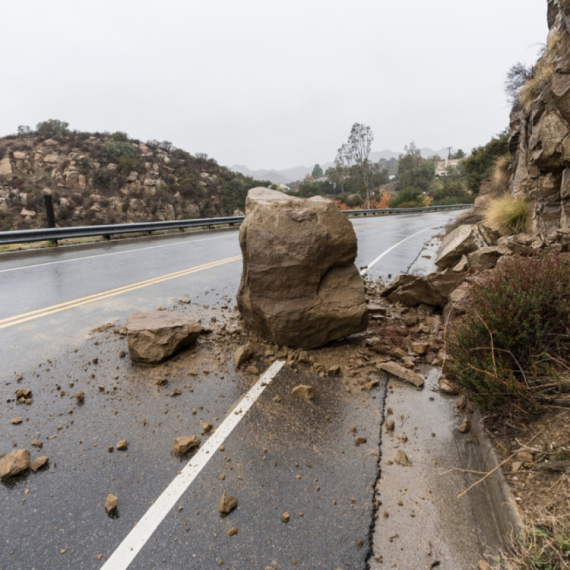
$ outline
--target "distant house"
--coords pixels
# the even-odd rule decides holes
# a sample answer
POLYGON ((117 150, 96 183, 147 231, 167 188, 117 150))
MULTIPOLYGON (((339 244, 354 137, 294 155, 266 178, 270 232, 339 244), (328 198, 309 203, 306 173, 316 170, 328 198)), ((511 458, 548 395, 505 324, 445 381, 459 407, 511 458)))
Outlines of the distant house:
POLYGON ((435 176, 440 177, 447 176, 448 172, 448 169, 452 168, 456 168, 461 163, 463 159, 448 159, 436 162, 435 167, 435 176))

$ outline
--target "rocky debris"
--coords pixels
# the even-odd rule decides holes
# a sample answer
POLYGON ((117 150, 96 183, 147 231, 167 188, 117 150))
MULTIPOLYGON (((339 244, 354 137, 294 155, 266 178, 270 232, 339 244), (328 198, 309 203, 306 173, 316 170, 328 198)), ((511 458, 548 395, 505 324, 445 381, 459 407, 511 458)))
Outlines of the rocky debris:
POLYGON ((127 321, 127 333, 129 354, 131 361, 147 364, 157 364, 165 360, 174 353, 195 343, 204 330, 200 323, 185 315, 164 311, 156 311, 147 313, 142 312, 131 314, 127 321))
POLYGON ((31 441, 31 446, 38 448, 36 449, 40 449, 43 447, 43 443, 39 440, 37 439, 35 439, 31 441))
POLYGON ((49 459, 47 456, 40 456, 35 459, 31 467, 32 471, 36 472, 46 466, 48 465, 49 459))
POLYGON ((115 448, 120 451, 124 451, 127 450, 128 446, 128 443, 126 439, 120 439, 118 443, 116 444, 115 448))
POLYGON ((440 375, 438 380, 439 388, 440 392, 450 395, 456 395, 460 392, 455 384, 454 384, 443 375, 440 375))
POLYGON ((291 393, 296 396, 302 399, 309 401, 315 398, 316 394, 316 390, 313 386, 305 385, 301 384, 295 387, 294 387, 291 393))
POLYGON ((362 445, 366 443, 367 443, 367 438, 363 436, 357 436, 355 439, 355 445, 358 446, 362 445))
POLYGON ((285 511, 281 516, 281 518, 282 522, 287 523, 288 523, 290 519, 290 515, 289 512, 285 511))
POLYGON ((264 188, 255 188, 249 191, 246 203, 246 218, 240 229, 240 244, 243 254, 243 272, 237 298, 239 310, 247 326, 264 338, 280 346, 315 348, 366 329, 368 322, 364 285, 354 262, 357 250, 357 239, 352 225, 333 203, 320 197, 302 199, 264 188))
POLYGON ((462 433, 466 433, 469 432, 470 428, 469 422, 467 417, 464 417, 461 423, 458 427, 458 431, 462 433))
POLYGON ((33 401, 32 396, 32 390, 28 388, 20 388, 15 391, 17 402, 19 404, 26 404, 30 405, 33 401))
POLYGON ((255 349, 253 343, 248 343, 245 345, 241 346, 235 351, 234 356, 234 361, 235 365, 238 369, 246 362, 255 354, 255 349))
POLYGON ((402 276, 398 277, 382 294, 383 297, 387 297, 393 303, 399 302, 407 306, 417 306, 421 304, 429 305, 437 307, 443 307, 447 302, 451 293, 462 283, 465 278, 465 273, 461 273, 449 268, 440 273, 432 273, 428 275, 420 277, 408 275, 406 279, 401 279, 402 276))
POLYGON ((467 255, 481 247, 485 247, 487 245, 483 237, 476 226, 472 225, 462 225, 457 228, 445 236, 442 240, 436 257, 435 264, 441 268, 452 268, 461 260, 464 255, 467 255))
POLYGON ((395 456, 393 461, 397 464, 403 466, 409 466, 411 465, 408 458, 406 454, 403 450, 398 450, 395 456))
POLYGON ((116 512, 118 505, 118 497, 112 494, 108 494, 106 498, 104 506, 105 506, 105 509, 108 514, 112 514, 116 512))
POLYGON ((200 422, 202 431, 202 435, 206 434, 211 432, 213 428, 213 425, 205 420, 201 419, 200 422))
POLYGON ((175 439, 173 447, 173 452, 178 455, 184 455, 192 449, 199 446, 202 440, 197 436, 191 435, 187 436, 182 436, 175 439))
POLYGON ((486 562, 483 560, 479 560, 478 563, 478 570, 492 570, 491 566, 486 562))
POLYGON ((422 378, 416 373, 401 366, 393 361, 378 364, 377 367, 381 370, 399 378, 400 379, 410 383, 419 388, 423 387, 425 383, 424 379, 422 378))
POLYGON ((85 400, 85 393, 82 391, 78 391, 75 396, 76 400, 79 404, 83 404, 85 400))
POLYGON ((19 449, 11 452, 0 460, 0 480, 7 480, 25 472, 30 468, 30 453, 25 449, 19 449))
POLYGON ((238 502, 237 498, 227 495, 225 491, 224 491, 220 500, 218 508, 219 513, 225 515, 229 514, 237 506, 238 502))
POLYGON ((15 417, 11 419, 10 419, 9 423, 13 425, 18 425, 22 423, 23 422, 23 418, 21 417, 15 417))
POLYGON ((387 431, 394 431, 395 427, 395 422, 394 420, 391 420, 387 421, 385 426, 387 431))
POLYGON ((228 531, 228 536, 233 536, 237 534, 239 529, 237 528, 239 527, 231 527, 228 531))
POLYGON ((337 365, 333 365, 328 368, 327 373, 330 376, 335 375, 339 375, 341 371, 341 367, 337 365))
POLYGON ((458 272, 462 272, 466 271, 469 267, 469 261, 467 256, 463 255, 458 263, 453 266, 453 271, 458 272))

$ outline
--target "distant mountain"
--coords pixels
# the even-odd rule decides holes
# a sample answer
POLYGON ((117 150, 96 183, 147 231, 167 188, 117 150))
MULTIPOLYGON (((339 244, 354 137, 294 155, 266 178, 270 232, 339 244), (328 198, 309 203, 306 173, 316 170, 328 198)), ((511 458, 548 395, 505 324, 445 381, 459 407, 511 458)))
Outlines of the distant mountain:
MULTIPOLYGON (((311 174, 313 167, 299 166, 282 170, 268 169, 250 170, 246 165, 234 165, 228 168, 234 171, 259 180, 268 180, 275 183, 286 184, 295 181, 303 180, 307 174, 311 174)), ((381 159, 398 159, 403 152, 395 152, 387 149, 380 151, 372 151, 369 158, 373 162, 377 162, 381 159)), ((437 151, 427 147, 419 149, 423 158, 430 158, 437 155, 444 159, 449 153, 448 147, 437 151)), ((335 164, 332 162, 320 164, 323 171, 335 164)), ((452 148, 451 153, 457 149, 452 148)))

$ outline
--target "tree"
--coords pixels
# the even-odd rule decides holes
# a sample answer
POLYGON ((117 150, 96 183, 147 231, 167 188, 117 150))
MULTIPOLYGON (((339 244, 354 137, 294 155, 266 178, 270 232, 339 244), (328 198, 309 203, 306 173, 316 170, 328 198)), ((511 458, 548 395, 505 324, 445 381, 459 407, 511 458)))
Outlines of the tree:
POLYGON ((350 132, 347 143, 343 144, 338 151, 335 161, 336 165, 354 172, 360 180, 361 186, 361 191, 366 193, 368 205, 370 202, 370 182, 371 174, 369 157, 371 150, 371 145, 374 139, 374 135, 370 127, 358 123, 354 123, 350 132))
POLYGON ((503 133, 495 136, 485 145, 473 149, 471 155, 462 162, 467 178, 467 185, 469 190, 475 193, 478 193, 482 183, 490 178, 493 167, 497 158, 505 155, 509 153, 508 142, 508 134, 506 129, 503 133))
POLYGON ((62 121, 54 119, 49 119, 49 120, 38 123, 36 127, 36 131, 38 135, 51 137, 65 135, 69 133, 68 126, 69 128, 69 123, 62 121))
POLYGON ((518 62, 509 69, 505 82, 505 91, 509 104, 513 105, 518 101, 521 89, 528 80, 532 78, 533 74, 532 68, 527 66, 520 62, 518 62))
POLYGON ((315 179, 323 177, 323 171, 319 164, 316 164, 313 169, 311 175, 313 179, 315 179))
POLYGON ((17 135, 20 136, 24 136, 32 134, 32 128, 26 125, 19 125, 17 129, 17 135))
POLYGON ((466 157, 466 153, 461 149, 458 149, 455 153, 450 156, 451 159, 462 159, 466 157))

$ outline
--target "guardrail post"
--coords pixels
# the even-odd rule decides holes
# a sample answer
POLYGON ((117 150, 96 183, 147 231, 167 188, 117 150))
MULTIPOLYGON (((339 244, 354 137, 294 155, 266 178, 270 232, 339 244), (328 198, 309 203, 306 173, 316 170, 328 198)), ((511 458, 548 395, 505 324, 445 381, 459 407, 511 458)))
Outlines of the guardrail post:
MULTIPOLYGON (((52 195, 47 193, 44 194, 44 199, 46 211, 47 225, 48 228, 55 228, 56 226, 54 210, 53 205, 52 195)), ((49 245, 57 246, 58 244, 57 239, 48 240, 49 245)))

